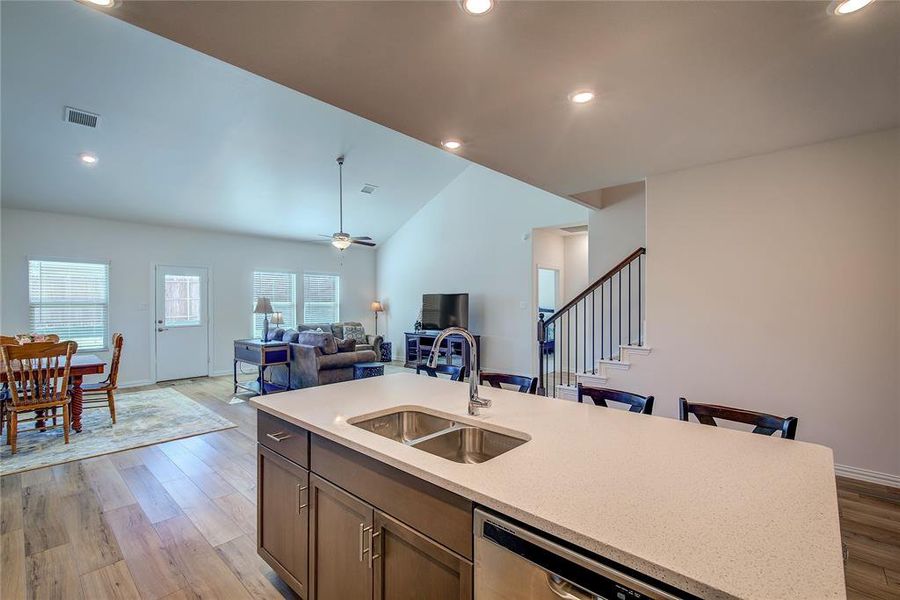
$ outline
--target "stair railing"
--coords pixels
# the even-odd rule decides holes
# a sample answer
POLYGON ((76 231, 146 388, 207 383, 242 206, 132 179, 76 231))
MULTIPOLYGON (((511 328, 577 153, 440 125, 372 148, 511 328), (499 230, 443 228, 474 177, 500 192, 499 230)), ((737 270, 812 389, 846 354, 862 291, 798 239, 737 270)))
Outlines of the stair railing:
POLYGON ((577 372, 596 374, 598 360, 618 360, 622 345, 642 346, 644 342, 643 305, 643 266, 646 249, 641 246, 561 308, 547 318, 540 312, 537 327, 539 379, 538 394, 555 397, 558 385, 572 385, 577 372))

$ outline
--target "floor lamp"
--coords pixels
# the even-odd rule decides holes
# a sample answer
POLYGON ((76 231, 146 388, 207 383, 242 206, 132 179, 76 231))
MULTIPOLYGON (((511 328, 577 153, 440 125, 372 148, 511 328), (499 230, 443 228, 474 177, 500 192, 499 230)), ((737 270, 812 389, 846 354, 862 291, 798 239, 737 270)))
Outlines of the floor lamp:
POLYGON ((382 305, 379 301, 373 301, 371 304, 371 311, 374 312, 375 318, 375 335, 378 335, 378 312, 384 312, 384 309, 382 305))

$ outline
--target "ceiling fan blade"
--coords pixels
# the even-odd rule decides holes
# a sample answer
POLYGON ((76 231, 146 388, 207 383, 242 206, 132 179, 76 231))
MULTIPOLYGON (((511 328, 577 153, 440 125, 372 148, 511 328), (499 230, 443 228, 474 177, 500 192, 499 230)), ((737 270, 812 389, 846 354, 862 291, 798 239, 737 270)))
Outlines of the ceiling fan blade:
POLYGON ((372 247, 376 246, 377 245, 373 242, 362 241, 358 239, 353 239, 352 238, 351 243, 365 246, 372 247))
POLYGON ((318 237, 329 238, 329 239, 333 237, 332 235, 318 234, 317 233, 318 237))
POLYGON ((354 237, 351 239, 355 240, 372 241, 372 238, 368 236, 356 236, 358 237, 354 237))

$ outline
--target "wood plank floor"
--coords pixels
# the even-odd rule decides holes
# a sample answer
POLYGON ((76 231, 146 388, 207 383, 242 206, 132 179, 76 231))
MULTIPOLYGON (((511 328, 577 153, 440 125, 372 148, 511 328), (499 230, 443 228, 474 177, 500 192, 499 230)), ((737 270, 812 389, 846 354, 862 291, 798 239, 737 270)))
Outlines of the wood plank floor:
MULTIPOLYGON (((293 593, 256 554, 255 509, 256 497, 255 410, 246 403, 226 404, 231 397, 230 377, 178 381, 170 384, 199 403, 237 424, 237 428, 0 478, 0 596, 4 600, 138 598, 146 600, 188 598, 296 598, 293 593)), ((838 478, 842 534, 850 555, 846 565, 848 596, 851 600, 900 599, 900 490, 838 478)))

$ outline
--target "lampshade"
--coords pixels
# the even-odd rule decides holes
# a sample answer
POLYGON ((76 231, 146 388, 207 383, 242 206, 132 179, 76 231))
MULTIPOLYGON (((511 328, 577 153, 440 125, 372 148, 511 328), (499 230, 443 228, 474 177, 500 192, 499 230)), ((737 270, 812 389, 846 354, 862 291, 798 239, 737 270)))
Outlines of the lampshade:
POLYGON ((271 325, 280 325, 284 324, 284 320, 282 312, 274 312, 269 320, 271 325))
POLYGON ((370 310, 373 312, 383 312, 384 310, 382 304, 378 301, 372 301, 370 310))
POLYGON ((257 299, 255 307, 253 311, 256 314, 270 314, 274 312, 272 305, 269 299, 265 297, 261 297, 257 299))

